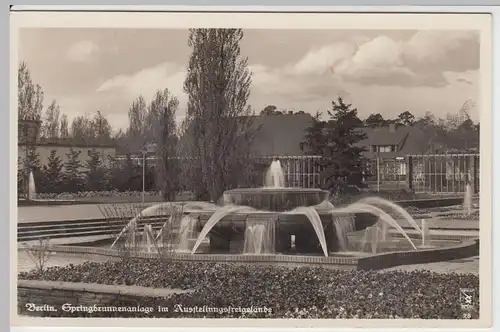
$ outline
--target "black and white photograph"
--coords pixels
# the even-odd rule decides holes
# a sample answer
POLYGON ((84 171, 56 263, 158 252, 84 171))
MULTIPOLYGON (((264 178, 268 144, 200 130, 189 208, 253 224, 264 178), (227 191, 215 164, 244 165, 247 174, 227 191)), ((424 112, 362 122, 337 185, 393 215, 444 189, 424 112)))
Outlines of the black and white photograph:
POLYGON ((490 157, 491 77, 490 20, 489 15, 289 13, 160 13, 133 15, 108 12, 105 20, 97 13, 61 13, 45 18, 43 12, 18 13, 13 27, 12 116, 17 124, 10 135, 17 135, 17 190, 17 220, 10 220, 16 249, 12 249, 16 321, 51 322, 99 318, 129 318, 127 325, 139 318, 146 327, 162 319, 200 319, 200 326, 231 318, 264 322, 282 318, 299 324, 310 319, 349 322, 391 321, 395 327, 440 322, 470 327, 491 325, 491 257, 490 188, 490 157))

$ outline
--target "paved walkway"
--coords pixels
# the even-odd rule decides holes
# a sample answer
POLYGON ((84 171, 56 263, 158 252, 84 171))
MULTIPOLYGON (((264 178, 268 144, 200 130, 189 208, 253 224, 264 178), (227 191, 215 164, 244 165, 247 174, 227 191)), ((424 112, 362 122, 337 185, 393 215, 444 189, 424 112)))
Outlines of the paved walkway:
MULTIPOLYGON (((54 221, 65 220, 81 220, 106 218, 98 207, 112 209, 114 215, 119 216, 132 215, 132 212, 140 211, 139 207, 142 206, 142 203, 119 203, 115 204, 80 204, 70 205, 48 206, 30 206, 18 207, 18 223, 27 222, 54 221), (121 208, 121 212, 115 211, 121 208)), ((149 206, 157 203, 145 203, 145 206, 149 206)))

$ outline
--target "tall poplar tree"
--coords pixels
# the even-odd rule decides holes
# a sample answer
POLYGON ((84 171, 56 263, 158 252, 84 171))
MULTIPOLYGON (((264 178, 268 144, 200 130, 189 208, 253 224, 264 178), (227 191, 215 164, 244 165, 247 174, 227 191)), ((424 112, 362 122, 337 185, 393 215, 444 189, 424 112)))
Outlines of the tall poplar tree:
POLYGON ((251 74, 247 65, 247 58, 242 57, 240 53, 240 42, 243 37, 243 31, 239 29, 190 29, 188 44, 192 50, 187 70, 187 75, 184 85, 184 91, 189 95, 188 103, 187 118, 189 122, 190 148, 190 154, 193 158, 193 169, 197 171, 190 178, 194 181, 202 184, 198 190, 197 196, 201 196, 205 192, 212 201, 219 199, 224 190, 237 185, 250 156, 250 146, 255 133, 249 117, 252 113, 251 108, 246 104, 250 94, 251 74))

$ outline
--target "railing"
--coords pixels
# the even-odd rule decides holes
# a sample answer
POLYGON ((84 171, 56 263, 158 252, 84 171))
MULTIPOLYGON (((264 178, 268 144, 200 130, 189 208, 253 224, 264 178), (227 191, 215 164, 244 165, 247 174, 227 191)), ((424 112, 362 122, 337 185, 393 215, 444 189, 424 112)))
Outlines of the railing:
MULTIPOLYGON (((479 193, 479 154, 472 154, 436 154, 410 155, 403 157, 393 157, 389 158, 382 156, 368 161, 366 168, 366 176, 364 180, 369 184, 394 189, 408 187, 418 193, 455 193, 464 192, 467 182, 471 184, 474 193, 479 193)), ((316 188, 321 186, 321 178, 318 163, 322 156, 264 156, 255 159, 257 163, 263 161, 267 166, 273 158, 280 160, 285 174, 286 185, 290 187, 316 188)), ((256 181, 255 186, 262 186, 266 171, 256 170, 254 178, 256 181)), ((148 160, 155 161, 155 156, 148 156, 148 160)))
POLYGON ((416 192, 439 193, 452 193, 465 192, 467 184, 470 184, 474 194, 479 193, 479 188, 480 184, 479 177, 479 164, 480 158, 479 154, 429 154, 425 155, 411 155, 407 157, 408 171, 407 178, 408 186, 416 192))

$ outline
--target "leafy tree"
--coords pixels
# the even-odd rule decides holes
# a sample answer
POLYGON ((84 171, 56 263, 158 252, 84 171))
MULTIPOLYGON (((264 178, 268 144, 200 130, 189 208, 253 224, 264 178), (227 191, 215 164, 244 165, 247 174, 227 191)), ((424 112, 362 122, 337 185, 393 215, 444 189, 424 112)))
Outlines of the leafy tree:
POLYGON ((364 121, 366 126, 371 127, 379 127, 383 126, 387 124, 387 122, 380 113, 375 113, 377 114, 370 114, 364 121))
POLYGON ((326 122, 321 121, 321 113, 317 112, 313 118, 313 122, 311 126, 306 129, 306 133, 303 141, 301 145, 301 149, 308 155, 322 155, 324 151, 325 147, 325 134, 326 122))
POLYGON ((107 118, 102 115, 100 111, 97 111, 93 118, 91 123, 93 128, 94 128, 94 132, 93 137, 97 140, 101 142, 107 142, 111 141, 112 131, 111 126, 108 121, 107 118))
POLYGON ((154 116, 157 119, 156 126, 151 126, 153 131, 156 135, 157 139, 155 140, 158 159, 156 170, 157 170, 157 188, 162 191, 164 200, 169 201, 175 200, 176 192, 178 188, 179 168, 178 161, 175 157, 177 156, 177 143, 178 139, 176 135, 175 115, 178 108, 179 103, 177 98, 171 95, 167 88, 163 91, 158 91, 153 101, 151 102, 149 112, 150 118, 154 116))
POLYGON ((92 149, 89 160, 86 163, 87 172, 86 175, 85 187, 87 191, 99 191, 106 187, 106 170, 104 166, 103 167, 103 162, 98 151, 94 149, 92 149))
POLYGON ((70 134, 69 135, 68 119, 66 114, 63 114, 60 121, 60 132, 59 136, 61 139, 65 139, 69 138, 70 134))
POLYGON ((40 120, 42 115, 44 95, 43 91, 40 85, 33 83, 30 72, 25 62, 21 62, 18 67, 18 119, 25 119, 40 120))
POLYGON ((282 113, 281 111, 277 110, 277 107, 273 105, 268 105, 261 111, 260 115, 266 116, 273 115, 281 115, 282 113))
POLYGON ((148 111, 146 101, 142 95, 135 99, 128 111, 129 125, 127 132, 127 145, 131 146, 134 151, 144 147, 149 140, 155 134, 151 135, 148 131, 149 124, 155 124, 156 116, 152 115, 148 117, 148 111))
POLYGON ((240 42, 243 37, 243 31, 239 29, 190 29, 188 44, 192 49, 183 90, 188 94, 187 118, 190 123, 192 141, 190 145, 190 152, 196 173, 190 178, 201 183, 212 201, 217 201, 225 189, 236 186, 242 175, 242 171, 250 159, 251 145, 256 131, 252 127, 250 117, 253 113, 247 102, 250 93, 251 75, 247 65, 248 60, 240 56, 240 42))
POLYGON ((415 116, 410 112, 408 111, 406 111, 399 114, 396 120, 396 123, 407 126, 409 126, 413 125, 415 120, 415 116))
POLYGON ((47 164, 42 167, 44 176, 45 183, 44 187, 44 191, 50 193, 60 193, 62 190, 62 175, 63 163, 59 156, 56 155, 56 150, 52 150, 47 160, 47 164))
POLYGON ((362 153, 366 150, 357 143, 367 138, 365 134, 358 129, 362 126, 361 120, 357 117, 357 108, 352 108, 352 104, 345 104, 340 96, 336 102, 332 101, 332 110, 327 112, 331 119, 325 125, 323 141, 321 142, 323 158, 319 162, 321 170, 322 181, 327 189, 333 192, 340 193, 349 190, 351 186, 362 187, 365 160, 362 153))
POLYGON ((81 151, 77 151, 72 148, 71 147, 69 153, 66 154, 67 160, 64 164, 64 170, 63 179, 65 191, 70 192, 79 192, 84 190, 85 179, 84 175, 81 170, 82 166, 80 158, 81 151))
POLYGON ((94 129, 92 119, 89 114, 85 114, 76 117, 72 120, 70 134, 73 141, 80 143, 88 143, 94 139, 94 129))
POLYGON ((45 117, 41 129, 41 136, 45 138, 58 138, 60 134, 59 126, 60 124, 59 119, 60 113, 60 109, 58 105, 54 99, 51 104, 47 108, 45 113, 45 117))

